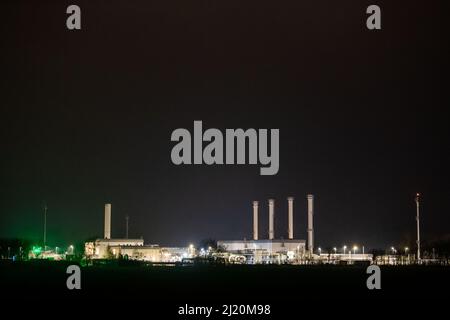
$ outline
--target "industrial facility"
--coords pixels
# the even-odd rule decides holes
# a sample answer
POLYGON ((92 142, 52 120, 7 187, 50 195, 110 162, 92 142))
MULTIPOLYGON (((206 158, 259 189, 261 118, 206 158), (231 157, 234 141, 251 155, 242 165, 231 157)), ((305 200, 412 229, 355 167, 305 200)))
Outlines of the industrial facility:
POLYGON ((132 260, 146 261, 158 263, 161 262, 178 262, 185 258, 192 258, 196 252, 192 246, 184 248, 177 248, 169 247, 163 248, 158 245, 145 245, 143 239, 129 239, 111 238, 111 204, 105 204, 104 215, 104 239, 97 239, 93 242, 89 242, 85 243, 85 254, 88 259, 115 259, 120 258, 132 260))
POLYGON ((314 198, 313 194, 307 194, 307 240, 294 238, 294 197, 288 197, 288 210, 287 214, 288 224, 288 239, 275 238, 275 199, 268 199, 268 239, 261 239, 259 235, 259 201, 253 201, 253 240, 223 240, 217 241, 217 248, 200 249, 197 253, 193 244, 186 247, 162 247, 156 244, 145 244, 143 239, 111 238, 111 204, 105 204, 104 211, 104 237, 91 242, 85 242, 85 255, 88 260, 107 259, 119 259, 143 261, 154 263, 175 263, 197 258, 206 258, 227 263, 254 264, 287 264, 332 263, 342 262, 349 263, 357 261, 372 261, 372 254, 356 254, 355 250, 349 250, 347 255, 344 247, 344 254, 331 254, 322 253, 320 247, 316 253, 314 247, 314 226, 313 222, 314 212, 314 198))
POLYGON ((245 257, 245 261, 250 264, 294 263, 306 258, 312 258, 313 248, 313 195, 308 195, 308 252, 306 249, 306 244, 305 240, 299 239, 294 239, 294 197, 287 197, 288 205, 288 239, 275 239, 275 199, 268 199, 269 217, 268 239, 260 239, 259 234, 259 201, 253 201, 253 240, 247 241, 248 240, 218 241, 218 247, 222 248, 228 252, 245 257))
POLYGON ((308 219, 307 226, 307 247, 305 239, 294 239, 294 197, 288 197, 288 210, 287 214, 288 222, 288 239, 276 239, 275 234, 275 199, 268 199, 268 214, 269 218, 268 239, 259 239, 259 201, 253 201, 253 240, 245 240, 218 241, 218 247, 231 254, 231 258, 237 261, 244 261, 249 264, 283 264, 287 263, 292 264, 319 263, 352 263, 356 261, 372 261, 372 254, 357 254, 348 249, 348 254, 339 254, 336 252, 333 254, 322 253, 320 247, 315 254, 314 247, 314 229, 313 225, 314 209, 314 196, 311 194, 307 194, 307 215, 308 219))

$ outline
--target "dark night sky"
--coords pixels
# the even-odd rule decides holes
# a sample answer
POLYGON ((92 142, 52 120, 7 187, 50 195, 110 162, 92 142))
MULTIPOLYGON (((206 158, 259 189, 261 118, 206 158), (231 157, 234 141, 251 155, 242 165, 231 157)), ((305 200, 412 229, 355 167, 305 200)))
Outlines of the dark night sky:
POLYGON ((164 245, 183 245, 206 238, 233 239, 251 238, 251 200, 260 200, 261 236, 267 236, 267 198, 276 198, 276 235, 287 237, 287 196, 295 196, 295 236, 306 239, 306 193, 315 194, 315 233, 317 245, 328 246, 361 243, 369 247, 383 247, 398 244, 415 233, 414 192, 423 192, 422 230, 425 240, 449 233, 450 218, 448 98, 446 82, 448 67, 448 36, 443 30, 447 13, 439 1, 309 1, 170 0, 166 1, 16 1, 1 2, 0 137, 1 141, 0 204, 0 237, 40 237, 42 232, 42 199, 48 202, 48 231, 50 244, 59 244, 103 234, 103 203, 112 202, 113 237, 124 236, 125 215, 130 215, 130 236, 143 236, 146 242, 164 245), (205 128, 280 128, 280 170, 277 176, 259 176, 259 166, 174 166, 170 160, 172 130, 181 127, 192 130, 193 120, 202 120, 205 128), (374 2, 382 8, 382 30, 373 32, 365 29, 366 7, 374 2), (82 12, 82 31, 67 31, 65 8, 72 3, 80 5, 82 12))

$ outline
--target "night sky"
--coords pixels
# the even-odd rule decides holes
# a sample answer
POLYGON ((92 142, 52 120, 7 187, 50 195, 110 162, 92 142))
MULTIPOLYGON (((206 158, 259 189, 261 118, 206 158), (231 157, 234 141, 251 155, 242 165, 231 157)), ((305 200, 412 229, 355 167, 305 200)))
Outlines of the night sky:
POLYGON ((306 239, 306 193, 315 194, 315 241, 317 246, 340 246, 358 243, 370 248, 384 248, 415 237, 415 192, 423 193, 422 234, 426 241, 450 232, 450 179, 448 149, 450 145, 448 83, 449 35, 444 33, 449 14, 438 1, 308 1, 214 0, 114 1, 15 1, 2 1, 0 13, 0 121, 1 161, 0 182, 0 237, 24 237, 38 239, 42 237, 42 201, 48 204, 48 244, 57 245, 103 235, 103 203, 112 202, 113 238, 125 235, 125 216, 130 215, 130 237, 144 237, 145 242, 166 245, 185 245, 205 239, 250 239, 252 235, 252 200, 260 200, 260 237, 267 237, 268 211, 267 198, 276 198, 276 238, 287 237, 287 196, 295 196, 295 237, 306 239), (172 131, 177 128, 193 129, 193 120, 202 120, 204 128, 280 128, 280 170, 276 176, 259 176, 259 165, 205 166, 174 166, 170 160, 172 131), (82 11, 82 31, 66 30, 66 6, 78 4, 82 11), (382 11, 382 30, 370 31, 365 27, 368 4, 378 4, 382 11))

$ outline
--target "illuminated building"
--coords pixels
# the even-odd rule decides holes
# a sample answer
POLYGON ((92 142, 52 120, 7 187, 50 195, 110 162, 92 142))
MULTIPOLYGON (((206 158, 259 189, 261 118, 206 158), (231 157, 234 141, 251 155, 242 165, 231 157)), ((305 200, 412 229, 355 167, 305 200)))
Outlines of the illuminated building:
POLYGON ((120 258, 134 260, 156 262, 174 262, 181 261, 184 257, 192 256, 192 252, 195 252, 195 248, 191 247, 181 248, 164 248, 157 245, 145 245, 143 239, 117 239, 111 238, 111 204, 105 204, 105 211, 104 238, 85 243, 85 254, 88 259, 116 259, 120 258))

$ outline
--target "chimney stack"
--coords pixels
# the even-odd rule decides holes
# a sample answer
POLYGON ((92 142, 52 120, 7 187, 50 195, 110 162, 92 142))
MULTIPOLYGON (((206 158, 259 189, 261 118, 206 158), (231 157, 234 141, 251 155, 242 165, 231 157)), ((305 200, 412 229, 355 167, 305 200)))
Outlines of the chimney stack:
POLYGON ((274 238, 274 206, 275 200, 273 199, 269 199, 268 204, 269 202, 269 240, 273 240, 274 238))
POLYGON ((293 221, 293 203, 294 199, 293 197, 289 197, 287 198, 288 202, 288 239, 292 240, 293 239, 294 239, 294 230, 293 221))
POLYGON ((258 210, 259 202, 257 201, 253 201, 253 240, 258 240, 258 210))
POLYGON ((111 204, 105 204, 104 219, 104 238, 107 239, 111 239, 111 204))
POLYGON ((313 203, 314 197, 311 193, 307 195, 308 209, 308 249, 310 254, 313 254, 314 247, 314 243, 313 224, 313 203))

